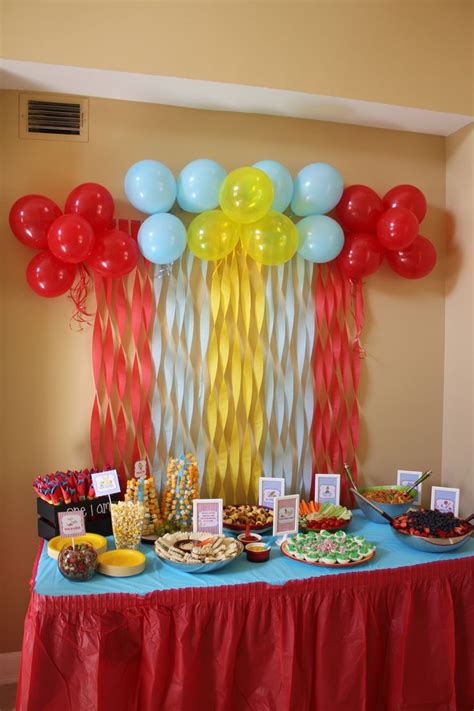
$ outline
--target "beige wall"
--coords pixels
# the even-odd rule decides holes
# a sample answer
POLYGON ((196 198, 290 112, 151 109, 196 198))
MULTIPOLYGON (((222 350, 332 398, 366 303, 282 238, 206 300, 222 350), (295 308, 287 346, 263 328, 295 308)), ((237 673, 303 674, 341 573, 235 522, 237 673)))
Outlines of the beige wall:
POLYGON ((473 113, 473 78, 472 65, 473 3, 469 0, 96 0, 4 0, 4 57, 15 59, 113 69, 281 88, 466 114, 473 113))
POLYGON ((439 262, 433 274, 422 282, 409 282, 395 277, 385 268, 365 285, 366 323, 362 337, 369 355, 363 366, 360 394, 362 431, 359 455, 366 482, 393 482, 397 468, 434 468, 434 481, 440 481, 444 335, 444 159, 444 138, 307 121, 249 115, 198 111, 94 99, 90 103, 90 142, 85 144, 18 139, 17 94, 8 91, 4 98, 5 119, 4 158, 6 169, 1 208, 2 282, 5 294, 5 326, 6 346, 3 356, 4 403, 5 421, 1 429, 4 475, 2 494, 4 530, 18 532, 16 544, 8 549, 6 585, 7 632, 2 638, 3 651, 19 649, 23 617, 28 597, 28 581, 37 544, 35 525, 35 498, 30 484, 34 476, 57 468, 89 465, 88 431, 93 392, 91 368, 91 329, 76 334, 67 327, 72 306, 65 297, 46 301, 34 295, 25 284, 25 268, 31 253, 11 236, 6 222, 8 208, 16 198, 31 191, 43 192, 62 204, 70 188, 84 180, 94 180, 106 184, 118 201, 118 214, 124 218, 137 215, 124 200, 122 180, 128 166, 142 157, 160 158, 176 172, 191 159, 204 156, 220 160, 228 169, 268 157, 284 162, 294 174, 302 165, 317 160, 333 162, 342 172, 347 183, 358 181, 371 185, 381 193, 396 183, 411 181, 426 192, 431 206, 422 230, 438 247, 439 262))
POLYGON ((462 487, 461 512, 468 516, 474 509, 473 439, 474 366, 473 339, 474 313, 473 292, 474 254, 474 124, 447 138, 446 147, 446 204, 448 212, 448 237, 445 317, 446 321, 445 336, 445 366, 443 428, 443 485, 462 487))

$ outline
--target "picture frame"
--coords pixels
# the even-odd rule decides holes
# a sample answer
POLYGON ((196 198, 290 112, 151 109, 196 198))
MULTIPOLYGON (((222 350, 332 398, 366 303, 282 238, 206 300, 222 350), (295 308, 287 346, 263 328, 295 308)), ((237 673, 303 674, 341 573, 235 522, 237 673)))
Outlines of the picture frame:
POLYGON ((457 517, 459 514, 460 488, 455 488, 440 486, 433 486, 431 489, 431 502, 430 506, 432 510, 437 510, 444 513, 451 512, 457 517))
POLYGON ((314 496, 315 501, 322 504, 329 503, 339 505, 340 501, 340 497, 341 475, 332 473, 322 474, 314 474, 315 479, 314 496))
POLYGON ((263 477, 259 477, 259 495, 258 500, 259 506, 264 506, 273 510, 274 506, 274 499, 285 495, 285 478, 263 477))
POLYGON ((223 531, 223 499, 193 499, 193 533, 207 533, 211 534, 222 535, 223 531))
MULTIPOLYGON (((397 485, 402 486, 410 486, 422 475, 423 471, 406 470, 402 470, 398 469, 397 472, 397 485)), ((423 483, 420 483, 416 488, 416 495, 413 500, 413 504, 417 505, 421 505, 422 487, 423 483)))
POLYGON ((289 535, 298 533, 299 527, 299 504, 300 498, 297 493, 296 495, 287 495, 279 497, 274 497, 273 535, 274 536, 282 536, 285 538, 289 535))

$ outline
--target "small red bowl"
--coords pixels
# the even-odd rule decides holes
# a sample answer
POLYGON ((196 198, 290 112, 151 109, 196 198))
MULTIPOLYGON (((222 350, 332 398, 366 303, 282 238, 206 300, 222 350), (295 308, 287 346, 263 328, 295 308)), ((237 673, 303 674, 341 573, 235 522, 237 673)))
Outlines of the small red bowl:
POLYGON ((251 562, 264 562, 268 560, 270 556, 270 546, 263 543, 252 543, 245 546, 245 548, 247 555, 247 559, 251 562))
POLYGON ((238 534, 237 539, 245 546, 252 543, 257 543, 261 542, 262 538, 262 536, 258 534, 254 533, 250 533, 248 537, 246 537, 245 533, 243 533, 239 535, 238 534))

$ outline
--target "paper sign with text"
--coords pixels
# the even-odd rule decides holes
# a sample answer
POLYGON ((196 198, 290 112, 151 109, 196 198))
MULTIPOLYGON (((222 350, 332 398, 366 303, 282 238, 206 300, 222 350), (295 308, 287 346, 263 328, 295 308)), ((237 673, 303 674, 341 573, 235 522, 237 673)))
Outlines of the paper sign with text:
POLYGON ((193 502, 193 533, 199 532, 213 534, 222 534, 223 530, 223 499, 195 499, 193 502))
POLYGON ((274 509, 274 498, 278 496, 283 496, 285 492, 285 478, 259 477, 259 505, 274 509))
POLYGON ((134 474, 136 479, 139 479, 146 478, 147 467, 146 460, 138 460, 140 461, 135 462, 134 469, 134 474))
POLYGON ((120 492, 120 485, 117 472, 116 470, 109 470, 104 472, 92 473, 92 478, 96 497, 118 493, 120 492))
POLYGON ((458 517, 459 513, 460 489, 441 486, 433 486, 431 490, 431 509, 439 511, 443 513, 451 513, 458 517))
POLYGON ((339 505, 340 501, 340 474, 315 474, 315 484, 314 491, 315 501, 321 504, 328 503, 339 505))
POLYGON ((84 535, 86 534, 84 514, 81 510, 74 511, 58 512, 58 520, 60 535, 62 537, 70 537, 72 538, 84 535))
POLYGON ((293 534, 298 533, 299 523, 299 495, 286 495, 288 496, 275 497, 274 500, 273 536, 293 534))

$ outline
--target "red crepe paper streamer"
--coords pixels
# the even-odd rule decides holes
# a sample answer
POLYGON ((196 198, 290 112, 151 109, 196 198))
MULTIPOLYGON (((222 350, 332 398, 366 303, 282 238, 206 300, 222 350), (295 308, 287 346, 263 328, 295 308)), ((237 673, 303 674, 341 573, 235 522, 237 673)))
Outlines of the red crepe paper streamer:
MULTIPOLYGON (((154 368, 151 353, 151 338, 153 327, 155 307, 152 284, 153 268, 146 260, 141 260, 137 270, 123 278, 110 280, 95 275, 94 283, 97 303, 92 344, 92 354, 96 395, 92 412, 90 434, 93 461, 100 467, 105 460, 113 462, 122 481, 133 474, 133 462, 139 459, 148 459, 154 447, 154 432, 151 414, 151 403, 154 385, 154 368)), ((118 220, 118 228, 136 239, 141 222, 118 220)))
MULTIPOLYGON (((361 280, 351 282, 343 274, 336 262, 327 266, 318 267, 314 282, 316 332, 313 356, 313 364, 315 391, 315 408, 313 420, 314 473, 343 472, 343 464, 348 462, 357 483, 357 464, 355 454, 359 438, 360 419, 357 395, 360 378, 360 361, 363 350, 360 343, 364 314, 361 280)), ((353 505, 345 476, 341 477, 341 501, 347 505, 353 505)), ((314 499, 314 481, 310 495, 314 499)))

